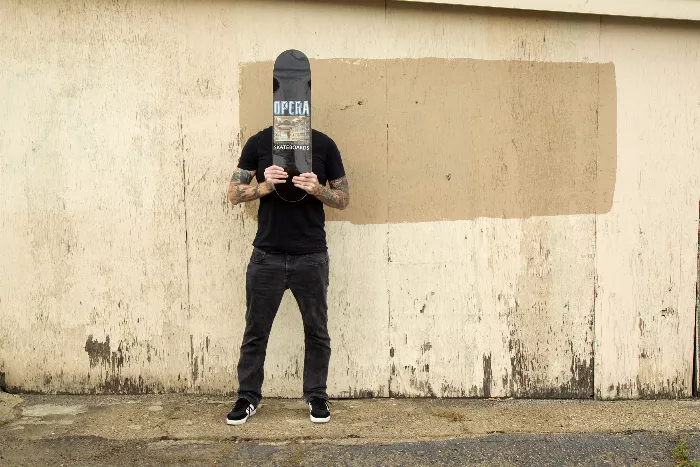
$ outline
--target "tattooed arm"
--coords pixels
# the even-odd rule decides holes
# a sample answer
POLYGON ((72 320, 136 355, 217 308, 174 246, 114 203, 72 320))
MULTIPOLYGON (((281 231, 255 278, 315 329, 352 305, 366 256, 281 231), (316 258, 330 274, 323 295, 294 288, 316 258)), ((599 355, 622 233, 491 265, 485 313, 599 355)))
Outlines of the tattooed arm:
POLYGON ((295 185, 311 194, 328 206, 341 210, 345 209, 349 203, 349 188, 347 178, 344 176, 338 179, 329 182, 330 188, 319 184, 316 174, 311 173, 308 173, 292 178, 295 185))
POLYGON ((274 189, 266 182, 261 185, 251 186, 250 183, 255 175, 255 170, 250 171, 238 168, 236 168, 233 173, 228 190, 228 198, 233 205, 257 199, 270 193, 274 189))
POLYGON ((255 186, 251 186, 250 183, 257 172, 254 170, 250 171, 238 168, 235 169, 228 190, 228 197, 232 204, 237 204, 258 199, 275 191, 274 184, 284 183, 288 175, 283 169, 274 165, 266 168, 264 174, 265 182, 255 186))
POLYGON ((313 195, 325 204, 331 207, 341 210, 345 209, 349 203, 349 187, 347 178, 344 176, 339 179, 333 180, 329 182, 330 188, 328 187, 319 185, 319 191, 313 195))

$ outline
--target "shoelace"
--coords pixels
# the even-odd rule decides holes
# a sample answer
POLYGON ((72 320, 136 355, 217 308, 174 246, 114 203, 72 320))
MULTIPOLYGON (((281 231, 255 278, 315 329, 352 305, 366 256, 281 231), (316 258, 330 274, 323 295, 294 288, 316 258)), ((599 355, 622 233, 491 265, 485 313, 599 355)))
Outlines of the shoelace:
POLYGON ((327 410, 332 404, 328 401, 321 398, 314 398, 310 400, 310 403, 313 409, 322 410, 327 410))

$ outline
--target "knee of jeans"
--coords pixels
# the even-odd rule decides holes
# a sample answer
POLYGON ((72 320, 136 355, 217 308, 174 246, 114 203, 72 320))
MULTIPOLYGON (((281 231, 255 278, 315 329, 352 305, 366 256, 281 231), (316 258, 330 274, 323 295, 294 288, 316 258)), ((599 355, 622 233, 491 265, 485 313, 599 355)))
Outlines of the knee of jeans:
POLYGON ((269 336, 257 335, 247 335, 243 343, 244 346, 255 346, 264 345, 268 342, 269 336))
POLYGON ((329 342, 330 338, 327 329, 322 328, 318 327, 306 326, 304 328, 305 336, 307 339, 325 342, 329 342))

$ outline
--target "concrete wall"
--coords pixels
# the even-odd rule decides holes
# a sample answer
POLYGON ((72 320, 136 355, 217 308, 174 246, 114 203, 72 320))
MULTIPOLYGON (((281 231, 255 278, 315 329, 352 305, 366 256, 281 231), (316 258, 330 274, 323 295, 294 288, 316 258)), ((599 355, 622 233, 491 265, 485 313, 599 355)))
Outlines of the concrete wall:
MULTIPOLYGON (((12 388, 50 392, 232 391, 244 314, 244 275, 255 230, 255 206, 229 206, 226 185, 246 137, 268 123, 270 62, 287 47, 305 51, 314 61, 313 126, 336 139, 348 167, 353 202, 347 212, 331 214, 327 227, 331 255, 330 324, 333 347, 329 385, 332 396, 504 396, 617 398, 691 395, 700 189, 700 100, 699 24, 384 2, 106 2, 0 1, 0 376, 12 388)), ((296 396, 301 392, 303 345, 301 321, 292 297, 286 295, 269 342, 265 395, 296 396)))

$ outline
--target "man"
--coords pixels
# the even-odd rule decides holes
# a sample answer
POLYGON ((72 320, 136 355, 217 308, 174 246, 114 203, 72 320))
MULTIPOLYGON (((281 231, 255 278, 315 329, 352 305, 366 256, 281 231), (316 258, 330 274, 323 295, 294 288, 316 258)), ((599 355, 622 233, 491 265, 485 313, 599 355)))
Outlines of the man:
POLYGON ((258 229, 246 275, 246 325, 237 369, 239 382, 238 399, 227 418, 227 424, 237 425, 245 423, 256 411, 262 397, 261 392, 264 376, 264 364, 269 334, 284 292, 288 287, 293 294, 301 312, 305 336, 305 353, 303 383, 304 398, 309 404, 311 421, 318 423, 329 422, 330 416, 327 400, 326 385, 331 349, 327 326, 327 290, 329 279, 329 261, 326 242, 324 205, 341 210, 346 208, 349 202, 349 190, 340 153, 332 139, 317 130, 312 130, 312 172, 293 177, 292 184, 308 193, 300 202, 285 202, 275 192, 275 185, 285 183, 288 175, 283 169, 272 164, 272 128, 268 127, 249 139, 243 148, 238 166, 233 174, 228 191, 229 200, 234 204, 260 199, 258 214, 258 229), (258 186, 249 185, 254 176, 258 186))

